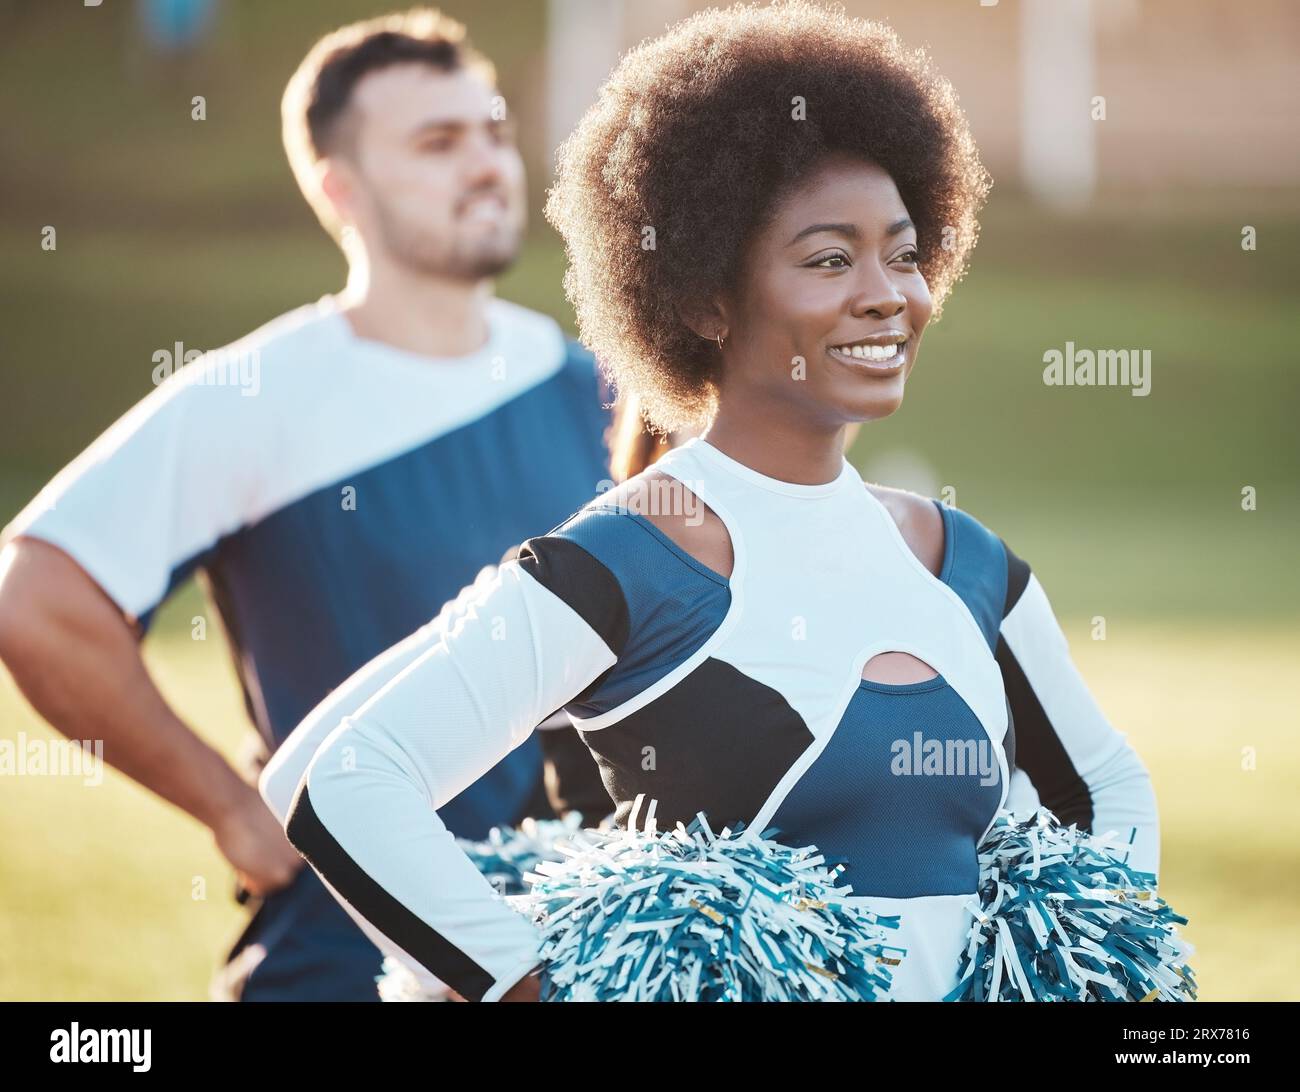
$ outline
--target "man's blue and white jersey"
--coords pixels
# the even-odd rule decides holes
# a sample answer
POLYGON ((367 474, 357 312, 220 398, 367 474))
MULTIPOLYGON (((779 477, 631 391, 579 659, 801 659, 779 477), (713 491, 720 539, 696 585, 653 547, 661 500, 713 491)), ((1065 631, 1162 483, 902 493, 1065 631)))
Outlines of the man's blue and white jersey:
MULTIPOLYGON (((283 315, 239 341, 179 369, 127 413, 56 477, 4 531, 44 539, 69 553, 122 609, 148 627, 159 604, 190 574, 200 569, 228 632, 250 715, 272 751, 318 702, 359 668, 438 614, 445 602, 525 538, 546 531, 599 490, 608 473, 606 391, 588 353, 566 337, 553 319, 499 299, 489 303, 490 340, 474 354, 434 360, 357 336, 331 297, 283 315)), ((302 912, 290 929, 284 916, 276 938, 302 967, 285 967, 282 992, 291 996, 315 957, 313 997, 373 995, 379 955, 305 868, 293 888, 268 900, 302 912), (332 944, 360 970, 341 977, 326 970, 332 944)), ((541 749, 535 736, 440 810, 449 830, 479 838, 494 824, 518 820, 541 782, 541 749)), ((276 974, 274 950, 252 980, 276 974)))

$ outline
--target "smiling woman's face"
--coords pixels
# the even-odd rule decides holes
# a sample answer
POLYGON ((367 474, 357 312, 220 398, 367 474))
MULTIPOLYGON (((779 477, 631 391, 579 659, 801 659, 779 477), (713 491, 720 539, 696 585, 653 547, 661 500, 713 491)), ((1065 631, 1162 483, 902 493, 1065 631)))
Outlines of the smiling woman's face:
POLYGON ((826 428, 887 417, 899 407, 932 307, 930 292, 918 266, 917 233, 892 179, 880 166, 854 157, 834 156, 823 160, 777 205, 770 220, 759 229, 747 247, 741 283, 726 304, 722 399, 755 410, 764 402, 777 414, 798 413, 812 426, 826 428))

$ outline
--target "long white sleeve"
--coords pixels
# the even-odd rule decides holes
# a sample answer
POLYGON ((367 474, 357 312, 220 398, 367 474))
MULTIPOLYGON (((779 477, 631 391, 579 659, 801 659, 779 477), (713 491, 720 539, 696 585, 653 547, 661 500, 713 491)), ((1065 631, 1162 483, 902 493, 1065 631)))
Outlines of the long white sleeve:
POLYGON ((1041 802, 1066 823, 1077 822, 1098 834, 1117 831, 1116 848, 1125 848, 1134 836, 1126 861, 1137 870, 1158 873, 1160 846, 1157 801, 1148 771, 1124 735, 1110 724, 1072 660, 1066 638, 1036 576, 1029 572, 1023 590, 1001 623, 999 654, 1015 727, 1016 766, 1007 805, 1015 810, 1041 802))
MULTIPOLYGON (((408 666, 442 640, 450 624, 467 610, 470 601, 496 573, 496 566, 485 566, 474 580, 431 621, 363 666, 319 703, 274 752, 260 774, 258 788, 264 800, 283 826, 287 818, 296 791, 322 742, 345 718, 349 717, 408 666)), ((390 940, 335 892, 335 897, 360 928, 383 953, 406 966, 426 998, 445 995, 447 986, 424 968, 413 957, 390 940)))
POLYGON ((449 606, 437 640, 413 635, 404 651, 392 650, 390 666, 405 664, 358 705, 355 701, 389 670, 382 668, 331 696, 302 726, 309 737, 335 721, 311 760, 287 811, 286 833, 334 893, 397 948, 468 999, 495 1000, 537 964, 535 928, 506 904, 466 857, 435 812, 525 740, 538 724, 617 662, 618 624, 627 614, 616 583, 605 568, 572 543, 544 538, 528 542, 519 560, 508 562, 449 606))
POLYGON ((360 668, 319 703, 274 752, 259 776, 259 791, 270 809, 283 824, 286 820, 293 797, 312 759, 324 740, 344 718, 354 715, 360 707, 413 662, 440 642, 454 619, 465 613, 473 596, 480 594, 497 573, 497 566, 484 566, 472 584, 468 585, 432 620, 360 668))

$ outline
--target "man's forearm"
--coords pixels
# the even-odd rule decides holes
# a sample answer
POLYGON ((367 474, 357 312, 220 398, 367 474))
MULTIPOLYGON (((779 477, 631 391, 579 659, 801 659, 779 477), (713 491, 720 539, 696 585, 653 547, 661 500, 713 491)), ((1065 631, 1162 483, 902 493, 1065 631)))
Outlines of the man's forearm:
POLYGON ((102 740, 106 762, 212 828, 247 791, 247 786, 217 751, 193 733, 169 707, 144 667, 135 633, 112 601, 70 557, 45 542, 19 538, 0 553, 0 658, 31 705, 60 733, 73 740, 102 740))

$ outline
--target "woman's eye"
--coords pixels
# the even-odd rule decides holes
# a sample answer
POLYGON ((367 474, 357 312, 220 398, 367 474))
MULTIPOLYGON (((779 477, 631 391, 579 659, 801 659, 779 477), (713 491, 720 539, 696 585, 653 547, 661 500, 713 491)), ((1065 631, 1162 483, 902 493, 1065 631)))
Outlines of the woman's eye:
POLYGON ((836 253, 814 261, 811 265, 812 267, 827 268, 845 268, 850 264, 847 255, 840 253, 836 253), (840 265, 827 265, 828 262, 840 262, 840 265))
POLYGON ((909 248, 900 254, 897 259, 908 264, 918 264, 920 259, 919 251, 915 248, 909 248))

